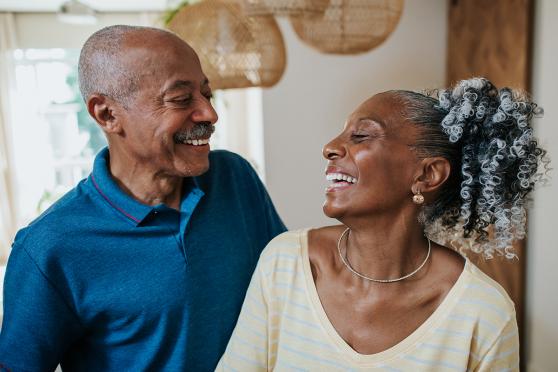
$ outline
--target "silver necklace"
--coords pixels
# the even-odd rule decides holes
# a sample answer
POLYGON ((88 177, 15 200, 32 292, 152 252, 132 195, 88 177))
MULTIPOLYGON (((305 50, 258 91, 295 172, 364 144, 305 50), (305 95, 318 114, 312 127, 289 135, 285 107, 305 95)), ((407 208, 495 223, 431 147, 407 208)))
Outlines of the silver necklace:
MULTIPOLYGON (((421 270, 428 260, 430 256, 431 252, 431 241, 427 236, 428 244, 428 251, 426 257, 422 263, 415 270, 410 273, 398 278, 390 279, 379 279, 371 278, 360 273, 355 270, 351 265, 348 260, 348 258, 341 253, 341 239, 351 230, 347 227, 341 235, 338 240, 337 245, 338 252, 341 260, 348 270, 359 277, 366 280, 379 283, 390 283, 404 280, 414 275, 421 270)), ((348 236, 347 238, 347 249, 348 247, 348 236)))

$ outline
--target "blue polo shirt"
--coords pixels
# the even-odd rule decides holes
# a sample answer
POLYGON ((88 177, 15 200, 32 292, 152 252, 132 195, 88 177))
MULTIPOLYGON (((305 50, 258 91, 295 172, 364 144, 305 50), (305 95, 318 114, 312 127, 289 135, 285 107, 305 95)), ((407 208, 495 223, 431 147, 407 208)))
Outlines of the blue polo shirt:
POLYGON ((15 371, 36 371, 53 370, 59 362, 64 370, 89 371, 212 371, 225 348, 236 321, 253 271, 260 253, 269 240, 285 230, 264 187, 250 165, 238 155, 224 151, 210 152, 210 170, 202 176, 185 179, 180 211, 161 205, 147 206, 130 197, 119 188, 108 171, 109 153, 105 148, 96 158, 92 174, 27 227, 18 231, 7 266, 4 288, 4 317, 0 337, 0 366, 15 371))

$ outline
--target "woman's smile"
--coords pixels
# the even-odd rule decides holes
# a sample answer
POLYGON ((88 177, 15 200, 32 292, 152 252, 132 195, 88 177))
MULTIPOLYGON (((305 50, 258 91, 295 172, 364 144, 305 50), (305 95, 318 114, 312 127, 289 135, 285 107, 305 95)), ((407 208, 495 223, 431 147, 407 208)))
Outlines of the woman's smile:
POLYGON ((339 169, 332 167, 328 167, 326 170, 326 180, 331 183, 326 187, 326 193, 340 191, 351 187, 357 183, 358 179, 355 177, 339 169))

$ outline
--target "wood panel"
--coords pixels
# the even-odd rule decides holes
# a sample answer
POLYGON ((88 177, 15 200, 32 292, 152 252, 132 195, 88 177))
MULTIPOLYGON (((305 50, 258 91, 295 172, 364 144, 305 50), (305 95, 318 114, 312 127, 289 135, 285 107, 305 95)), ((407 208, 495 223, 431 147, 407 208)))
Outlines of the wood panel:
POLYGON ((477 266, 503 286, 515 304, 518 323, 521 337, 523 334, 523 329, 525 305, 525 263, 526 257, 524 240, 513 245, 518 258, 511 260, 499 256, 489 260, 484 259, 481 255, 470 255, 469 257, 477 266))
MULTIPOLYGON (((486 77, 498 87, 508 86, 529 91, 531 79, 531 55, 533 12, 533 0, 450 0, 448 32, 447 79, 448 86, 459 80, 477 76, 486 77)), ((503 286, 515 303, 521 339, 523 344, 523 332, 525 301, 525 264, 526 258, 525 241, 516 243, 515 248, 519 259, 510 261, 500 258, 485 261, 480 257, 470 257, 479 267, 503 286)), ((522 347, 522 361, 525 360, 522 347)))
POLYGON ((533 0, 450 0, 449 15, 448 40, 447 83, 453 83, 458 80, 474 76, 483 76, 488 78, 498 86, 507 86, 525 89, 530 88, 530 72, 531 36, 533 0))

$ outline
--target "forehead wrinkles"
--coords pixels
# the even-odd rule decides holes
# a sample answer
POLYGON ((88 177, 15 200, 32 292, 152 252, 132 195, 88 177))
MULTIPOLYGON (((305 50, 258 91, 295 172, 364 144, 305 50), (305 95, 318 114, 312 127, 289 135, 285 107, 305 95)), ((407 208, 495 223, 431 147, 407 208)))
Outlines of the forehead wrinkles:
MULTIPOLYGON (((335 139, 341 141, 349 141, 357 126, 359 119, 365 118, 369 118, 375 121, 380 121, 384 124, 381 136, 374 133, 373 140, 365 143, 375 145, 378 144, 387 148, 392 145, 397 145, 397 149, 405 149, 412 151, 415 144, 418 138, 418 128, 404 119, 405 117, 402 113, 402 106, 395 100, 385 99, 387 95, 385 97, 375 96, 362 103, 354 112, 349 115, 342 131, 335 139)), ((403 155, 410 153, 403 151, 397 154, 403 155)))
POLYGON ((128 63, 136 67, 145 69, 149 68, 151 73, 170 68, 178 68, 182 65, 191 66, 193 61, 197 60, 197 56, 191 47, 173 34, 152 32, 146 32, 142 34, 139 33, 128 36, 124 42, 122 50, 124 55, 128 57, 128 63))
POLYGON ((134 74, 139 82, 139 86, 142 91, 149 91, 158 96, 163 93, 166 84, 169 80, 177 77, 184 68, 177 64, 171 61, 171 58, 166 58, 155 50, 147 50, 143 48, 135 50, 127 56, 127 66, 134 74))
POLYGON ((384 124, 384 129, 387 136, 398 141, 407 143, 408 144, 413 144, 416 138, 416 128, 405 119, 405 108, 402 102, 393 95, 389 93, 380 93, 365 103, 364 111, 373 118, 378 116, 384 124))
POLYGON ((385 131, 389 130, 389 121, 386 119, 389 119, 385 114, 381 108, 370 99, 362 103, 348 118, 346 124, 347 127, 377 127, 385 131))
POLYGON ((398 138, 402 141, 411 146, 415 145, 420 133, 420 129, 413 122, 408 119, 408 108, 406 102, 392 93, 388 93, 393 107, 392 112, 393 130, 398 138))
POLYGON ((123 67, 127 69, 131 73, 138 77, 145 77, 153 75, 157 70, 157 61, 153 52, 141 47, 130 47, 123 50, 121 58, 123 67))

